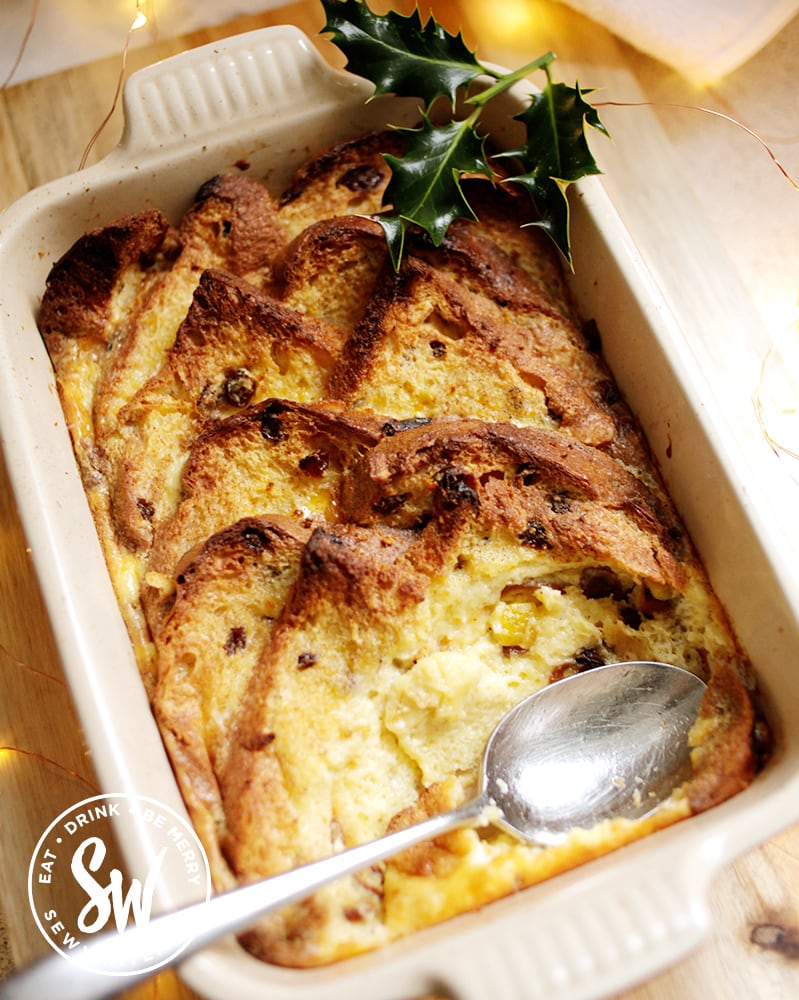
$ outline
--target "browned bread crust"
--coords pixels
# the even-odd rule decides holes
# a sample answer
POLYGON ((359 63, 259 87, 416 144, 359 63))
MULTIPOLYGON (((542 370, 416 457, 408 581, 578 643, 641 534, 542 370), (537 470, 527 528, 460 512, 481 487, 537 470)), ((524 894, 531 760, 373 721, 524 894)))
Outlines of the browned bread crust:
POLYGON ((230 748, 230 733, 235 729, 241 701, 245 696, 264 646, 297 575, 302 549, 311 531, 294 519, 270 518, 244 518, 212 536, 183 558, 176 573, 176 590, 172 612, 158 636, 158 687, 154 702, 156 716, 182 792, 194 822, 211 858, 217 885, 232 885, 234 881, 218 845, 225 834, 226 822, 216 777, 225 767, 230 748))
POLYGON ((404 149, 407 142, 398 130, 373 133, 341 142, 315 155, 297 170, 290 185, 281 198, 280 207, 281 221, 293 238, 315 221, 345 215, 367 215, 379 212, 383 206, 383 196, 390 172, 383 153, 399 155, 404 149))
MULTIPOLYGON (((586 443, 609 446, 616 437, 613 415, 591 393, 594 385, 585 378, 570 378, 562 367, 546 357, 530 335, 530 327, 541 321, 542 314, 514 312, 511 324, 488 297, 471 294, 463 285, 417 258, 407 258, 399 275, 385 275, 363 320, 345 346, 330 380, 331 393, 354 407, 369 407, 403 417, 447 413, 491 419, 510 419, 522 424, 567 430, 586 443)), ((578 356, 579 334, 560 318, 562 351, 578 356)), ((551 338, 555 336, 554 322, 545 314, 542 322, 551 338)), ((595 383, 604 382, 604 373, 594 372, 595 383)), ((591 362, 576 362, 577 371, 591 362)))
POLYGON ((237 415, 207 425, 193 441, 183 473, 180 500, 173 514, 157 528, 148 560, 143 600, 152 628, 157 629, 166 605, 171 600, 175 567, 183 554, 204 538, 241 518, 266 512, 308 520, 334 518, 339 481, 361 452, 380 439, 384 422, 370 414, 354 414, 335 402, 306 404, 291 400, 270 399, 250 406, 237 415))
POLYGON ((113 328, 109 315, 112 297, 128 268, 150 265, 162 248, 170 230, 166 217, 157 210, 126 217, 115 223, 82 236, 53 267, 48 277, 40 311, 39 326, 50 351, 57 354, 61 337, 93 337, 107 345, 113 328))
POLYGON ((544 312, 555 318, 577 319, 563 270, 548 244, 548 237, 534 225, 536 218, 530 201, 515 188, 489 184, 481 180, 464 181, 464 191, 480 222, 461 219, 449 229, 439 250, 433 251, 426 240, 413 237, 413 253, 427 257, 437 266, 473 287, 491 291, 496 301, 544 312))
POLYGON ((225 174, 214 178, 202 186, 178 228, 179 251, 172 264, 150 285, 145 283, 127 302, 124 334, 115 338, 98 385, 94 417, 98 440, 114 437, 119 410, 148 379, 157 373, 185 315, 203 271, 211 267, 222 268, 259 286, 268 285, 275 260, 286 241, 272 200, 264 186, 242 175, 225 174))
POLYGON ((387 261, 387 250, 382 230, 375 221, 358 216, 347 216, 321 220, 310 225, 290 243, 281 261, 282 300, 306 315, 331 323, 340 330, 342 346, 361 320, 381 278, 387 261))
POLYGON ((556 559, 567 561, 581 554, 609 560, 657 585, 680 593, 686 581, 682 561, 691 558, 686 541, 666 503, 610 457, 556 432, 474 420, 441 420, 382 439, 343 483, 340 505, 342 517, 364 524, 380 520, 402 527, 417 527, 465 501, 514 532, 522 545, 549 551, 556 559))
POLYGON ((111 489, 112 514, 118 535, 133 550, 149 549, 155 529, 174 513, 180 490, 163 488, 178 477, 194 440, 206 424, 234 415, 277 391, 298 400, 313 399, 326 395, 327 378, 337 351, 337 331, 289 308, 240 279, 214 268, 204 271, 161 370, 143 385, 120 413, 116 431, 125 438, 118 451, 111 489))

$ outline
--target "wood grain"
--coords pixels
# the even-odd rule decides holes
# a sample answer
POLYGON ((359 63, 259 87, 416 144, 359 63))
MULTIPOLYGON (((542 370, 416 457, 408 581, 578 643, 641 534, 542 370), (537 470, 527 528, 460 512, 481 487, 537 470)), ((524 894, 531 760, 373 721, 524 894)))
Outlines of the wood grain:
MULTIPOLYGON (((7 950, 0 949, 0 977, 7 963, 20 965, 48 951, 30 913, 25 886, 28 862, 41 832, 61 810, 95 791, 96 782, 63 675, 4 469, 0 468, 0 745, 18 749, 0 750, 0 875, 7 950)), ((609 108, 603 116, 614 132, 615 144, 597 150, 606 173, 605 184, 685 324, 697 329, 718 318, 719 301, 760 323, 749 282, 742 279, 714 227, 703 222, 702 195, 674 151, 683 134, 668 113, 639 108, 634 123, 609 108), (685 269, 699 268, 709 254, 720 262, 711 281, 685 294, 685 269), (665 251, 677 228, 692 235, 680 243, 682 258, 665 251), (655 181, 641 186, 642 173, 655 181)), ((709 940, 677 967, 624 995, 629 1000, 725 1000, 745 996, 759 1000, 786 1000, 799 995, 799 826, 746 855, 718 877, 711 900, 715 928, 709 940)), ((0 205, 8 204, 31 188, 76 169, 94 130, 107 114, 120 71, 120 59, 112 58, 0 91, 0 205)), ((555 3, 533 0, 526 32, 502 35, 493 0, 441 0, 430 5, 449 31, 463 27, 468 42, 480 45, 480 56, 512 66, 551 47, 558 51, 560 75, 601 87, 606 100, 644 101, 661 95, 669 80, 679 90, 674 74, 639 55, 598 26, 555 3)), ((314 38, 324 21, 319 3, 307 0, 129 53, 128 71, 223 36, 276 23, 294 23, 314 38)), ((170 973, 125 996, 153 1000, 189 1000, 193 995, 170 973)), ((123 125, 119 107, 91 150, 92 163, 116 146, 123 125)), ((713 96, 720 107, 734 103, 736 92, 734 86, 713 96)), ((324 39, 315 38, 323 54, 340 65, 341 57, 324 39)), ((408 13, 414 5, 404 2, 393 6, 408 13)))

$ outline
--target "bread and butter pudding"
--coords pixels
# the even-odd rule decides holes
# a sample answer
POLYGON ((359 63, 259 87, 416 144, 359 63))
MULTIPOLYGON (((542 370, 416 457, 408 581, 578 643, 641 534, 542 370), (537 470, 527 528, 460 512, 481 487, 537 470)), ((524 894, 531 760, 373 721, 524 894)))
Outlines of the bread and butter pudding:
POLYGON ((179 786, 209 856, 218 891, 294 867, 456 805, 473 793, 485 741, 501 716, 522 698, 557 678, 619 660, 660 660, 682 665, 708 681, 707 695, 693 732, 693 775, 662 808, 641 820, 605 822, 548 849, 523 844, 492 828, 450 833, 358 875, 343 878, 261 922, 242 939, 251 952, 273 963, 302 967, 322 965, 373 948, 550 877, 726 799, 750 783, 759 761, 748 665, 659 477, 643 437, 603 361, 596 336, 577 317, 556 254, 539 230, 525 226, 525 200, 476 180, 469 195, 482 221, 457 221, 439 248, 411 231, 401 268, 395 273, 377 222, 389 170, 381 155, 403 140, 394 132, 359 137, 316 155, 282 195, 242 172, 211 178, 179 221, 148 210, 82 236, 51 270, 39 316, 88 497, 121 608, 179 786))

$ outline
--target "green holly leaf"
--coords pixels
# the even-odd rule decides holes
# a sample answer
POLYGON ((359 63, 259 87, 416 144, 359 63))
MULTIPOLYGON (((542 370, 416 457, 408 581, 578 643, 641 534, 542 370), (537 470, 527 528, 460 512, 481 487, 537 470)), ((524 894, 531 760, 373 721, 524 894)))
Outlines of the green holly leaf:
POLYGON ((465 44, 461 34, 451 35, 431 17, 423 24, 418 8, 407 17, 393 11, 377 16, 360 0, 321 0, 327 19, 323 32, 332 32, 333 41, 348 59, 347 67, 375 84, 375 95, 386 94, 421 98, 429 108, 438 96, 446 95, 454 105, 457 92, 486 71, 465 44))
POLYGON ((403 157, 385 155, 392 172, 383 200, 391 208, 391 214, 379 219, 389 242, 395 267, 399 264, 407 225, 417 225, 427 232, 436 246, 440 245, 451 223, 457 218, 477 218, 464 194, 461 181, 464 175, 481 175, 493 180, 494 174, 485 155, 484 141, 474 129, 472 119, 453 121, 445 125, 434 125, 425 114, 420 129, 402 129, 410 138, 403 157))
POLYGON ((410 137, 403 157, 386 155, 385 159, 393 170, 383 200, 392 206, 394 214, 420 226, 429 233, 435 245, 440 245, 451 222, 460 217, 476 218, 462 191, 461 178, 466 174, 478 174, 490 178, 494 176, 484 151, 484 141, 475 131, 470 119, 451 122, 445 125, 434 125, 425 114, 420 128, 401 130, 410 137))
POLYGON ((608 134, 595 108, 587 102, 578 84, 574 88, 550 81, 541 92, 531 95, 530 104, 516 117, 526 125, 525 146, 502 155, 517 158, 526 172, 510 178, 509 182, 520 184, 527 189, 541 217, 536 224, 548 232, 568 262, 571 263, 567 190, 569 185, 583 177, 601 172, 589 148, 586 136, 586 126, 608 134))

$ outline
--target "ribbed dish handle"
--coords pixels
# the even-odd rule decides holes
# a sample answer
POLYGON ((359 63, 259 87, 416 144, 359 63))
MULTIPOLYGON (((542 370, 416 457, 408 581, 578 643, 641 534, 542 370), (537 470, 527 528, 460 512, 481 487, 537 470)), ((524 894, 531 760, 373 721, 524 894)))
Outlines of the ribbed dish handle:
POLYGON ((127 80, 123 94, 125 125, 120 144, 109 158, 140 161, 150 152, 160 155, 172 148, 201 147, 220 140, 233 128, 240 131, 242 123, 274 120, 300 105, 306 106, 313 102, 328 103, 339 88, 355 91, 364 83, 330 68, 308 37, 292 25, 281 25, 234 36, 186 52, 136 72, 127 80))
POLYGON ((575 882, 565 896, 544 899, 523 919, 517 914, 487 950, 466 939, 457 960, 453 962, 445 986, 457 1000, 481 1000, 493 996, 508 1000, 593 1000, 610 996, 668 968, 699 945, 709 930, 711 920, 707 902, 706 872, 693 879, 677 861, 673 869, 653 867, 632 880, 591 879, 585 888, 575 882))

